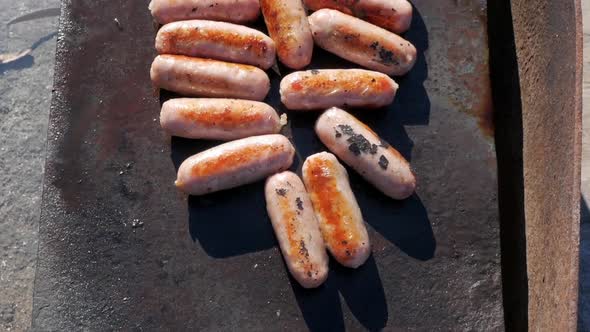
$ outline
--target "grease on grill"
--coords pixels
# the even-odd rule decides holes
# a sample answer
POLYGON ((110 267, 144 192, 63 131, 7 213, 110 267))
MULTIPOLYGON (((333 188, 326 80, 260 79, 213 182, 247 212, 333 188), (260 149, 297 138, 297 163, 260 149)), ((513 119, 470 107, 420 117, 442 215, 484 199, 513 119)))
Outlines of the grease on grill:
POLYGON ((277 194, 277 195, 285 197, 284 196, 286 195, 287 191, 287 190, 283 188, 280 188, 275 190, 277 194))
POLYGON ((376 154, 378 147, 376 144, 373 144, 362 135, 360 134, 356 134, 350 126, 346 125, 338 125, 338 127, 345 135, 349 136, 346 142, 350 143, 349 149, 355 156, 359 156, 361 153, 365 153, 376 154))
POLYGON ((380 167, 384 170, 386 170, 388 166, 389 162, 387 158, 383 155, 381 155, 378 163, 380 167))
POLYGON ((302 211, 303 209, 304 211, 303 204, 303 203, 300 197, 297 197, 296 200, 296 204, 298 209, 302 211))

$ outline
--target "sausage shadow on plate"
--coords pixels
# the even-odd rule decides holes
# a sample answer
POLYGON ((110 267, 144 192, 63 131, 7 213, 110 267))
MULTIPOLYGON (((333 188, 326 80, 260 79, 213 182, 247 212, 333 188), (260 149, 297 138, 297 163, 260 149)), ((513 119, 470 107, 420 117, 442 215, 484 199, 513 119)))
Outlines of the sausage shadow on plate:
MULTIPOLYGON (((259 181, 252 184, 201 196, 188 196, 189 233, 194 242, 198 241, 203 250, 210 256, 216 258, 224 258, 269 249, 276 244, 272 227, 265 208, 264 187, 264 181, 259 181)), ((222 143, 217 141, 195 140, 172 137, 171 142, 171 158, 177 171, 181 163, 190 156, 222 143)))
POLYGON ((330 273, 326 282, 317 289, 304 289, 291 276, 290 280, 296 299, 308 328, 312 331, 345 331, 345 317, 343 313, 339 294, 341 294, 352 314, 365 329, 372 331, 382 330, 386 326, 388 319, 388 309, 384 290, 374 257, 372 255, 360 268, 354 269, 343 267, 331 259, 330 264, 330 273))

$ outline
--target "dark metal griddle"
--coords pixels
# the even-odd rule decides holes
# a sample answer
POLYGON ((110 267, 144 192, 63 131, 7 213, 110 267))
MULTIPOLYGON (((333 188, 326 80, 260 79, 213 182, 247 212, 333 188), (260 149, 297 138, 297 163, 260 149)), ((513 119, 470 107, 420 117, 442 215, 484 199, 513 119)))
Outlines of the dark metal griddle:
MULTIPOLYGON (((420 50, 416 66, 407 76, 396 79, 401 87, 393 105, 388 109, 355 113, 410 159, 420 182, 415 196, 403 201, 394 201, 380 194, 351 171, 351 182, 368 225, 374 254, 360 270, 349 270, 332 263, 329 279, 319 290, 303 290, 288 276, 265 210, 262 182, 202 197, 187 197, 174 189, 175 170, 186 157, 218 143, 169 138, 158 128, 159 104, 171 94, 154 95, 149 78, 155 31, 145 0, 81 1, 63 1, 59 37, 40 232, 39 259, 35 288, 33 330, 292 330, 427 330, 503 330, 503 321, 496 155, 493 135, 491 90, 489 81, 486 1, 471 0, 414 0, 415 12, 412 28, 405 36, 420 50)), ((289 114, 290 124, 283 132, 297 145, 298 157, 292 170, 298 171, 305 156, 324 149, 311 130, 317 114, 289 114)), ((316 48, 314 68, 347 67, 351 65, 316 48)), ((278 99, 279 76, 270 72, 274 87, 268 101, 281 112, 285 112, 278 99)))

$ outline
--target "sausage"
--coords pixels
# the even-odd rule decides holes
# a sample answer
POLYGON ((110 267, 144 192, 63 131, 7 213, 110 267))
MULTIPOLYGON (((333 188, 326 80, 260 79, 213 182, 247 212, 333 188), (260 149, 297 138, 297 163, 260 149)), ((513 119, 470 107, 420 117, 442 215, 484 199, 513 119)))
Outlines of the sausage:
POLYGON ((406 74, 414 65, 416 61, 416 48, 409 42, 396 34, 352 16, 330 9, 322 9, 310 15, 309 20, 315 43, 320 47, 345 59, 370 69, 379 71, 389 75, 400 76, 406 74))
POLYGON ((320 230, 309 197, 301 180, 296 174, 287 171, 272 176, 267 179, 265 187, 266 207, 284 258, 291 275, 305 288, 314 288, 320 286, 328 277, 328 258, 320 230))
POLYGON ((348 175, 345 169, 332 153, 322 152, 308 157, 305 161, 302 168, 303 180, 308 191, 326 246, 330 252, 339 263, 347 267, 356 268, 363 264, 370 255, 371 249, 368 235, 359 206, 350 187, 348 175))
POLYGON ((244 23, 253 21, 257 19, 260 13, 260 7, 257 0, 152 0, 149 5, 150 10, 152 15, 157 22, 161 24, 165 24, 176 21, 195 19, 204 19, 218 21, 223 21, 237 23, 244 23))
POLYGON ((359 69, 326 69, 324 70, 311 70, 292 73, 284 77, 280 83, 281 102, 290 110, 310 110, 325 109, 333 106, 348 107, 357 107, 376 108, 388 105, 393 101, 399 85, 387 75, 377 72, 359 69))
POLYGON ((180 165, 175 183, 176 187, 187 194, 200 195, 223 190, 254 182, 262 179, 269 175, 288 169, 292 165, 295 149, 284 135, 273 134, 269 135, 253 136, 225 143, 202 152, 188 158, 180 165))
POLYGON ((174 55, 158 55, 151 65, 151 78, 153 83, 160 88, 190 96, 235 98, 262 101, 266 96, 270 88, 270 80, 266 73, 257 67, 213 60, 174 55))
POLYGON ((306 13, 301 0, 260 0, 260 4, 263 16, 271 38, 275 41, 279 60, 288 67, 294 69, 300 69, 308 65, 311 61, 314 44, 306 13))
POLYGON ((279 132, 281 128, 279 116, 272 107, 262 102, 233 99, 186 98, 166 100, 162 107, 160 115, 160 124, 167 133, 174 136, 197 139, 232 140, 256 135, 275 134, 279 132))
POLYGON ((412 195, 416 187, 416 179, 407 160, 401 154, 363 123, 350 114, 338 108, 331 108, 323 113, 318 119, 315 126, 315 130, 319 138, 328 148, 332 152, 387 196, 396 199, 404 199, 412 195))
POLYGON ((313 11, 319 10, 325 8, 334 9, 349 15, 357 17, 378 26, 395 33, 400 34, 408 30, 411 24, 413 8, 411 4, 405 0, 358 0, 354 1, 346 0, 304 0, 306 7, 313 11))
POLYGON ((159 54, 175 54, 214 59, 231 62, 253 65, 267 70, 275 63, 276 51, 274 41, 263 33, 257 30, 236 24, 203 20, 191 20, 166 24, 157 32, 155 46, 159 54))

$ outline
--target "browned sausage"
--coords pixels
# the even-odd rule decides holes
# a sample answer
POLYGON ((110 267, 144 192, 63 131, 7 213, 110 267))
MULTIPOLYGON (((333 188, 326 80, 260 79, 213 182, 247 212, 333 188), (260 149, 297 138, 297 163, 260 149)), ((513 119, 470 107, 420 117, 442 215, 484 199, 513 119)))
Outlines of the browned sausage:
POLYGON ((398 88, 397 83, 385 74, 377 72, 359 69, 327 69, 323 70, 311 70, 292 73, 284 77, 280 84, 281 101, 289 110, 324 110, 329 107, 335 106, 346 107, 357 107, 376 108, 388 105, 392 102, 398 88))
POLYGON ((300 69, 308 65, 311 61, 313 49, 313 40, 306 13, 301 0, 260 0, 260 4, 266 25, 270 36, 275 42, 279 59, 284 64, 288 67, 294 69, 300 69))
POLYGON ((269 37, 257 30, 243 26, 230 23, 201 20, 192 20, 169 23, 163 26, 158 32, 155 45, 159 54, 175 54, 214 59, 257 66, 263 69, 269 69, 275 62, 276 52, 274 41, 269 37))
POLYGON ((197 154, 187 159, 180 165, 175 184, 181 191, 194 195, 201 195, 231 188, 261 180, 269 175, 286 170, 292 165, 295 149, 285 136, 275 134, 269 135, 254 136, 225 143, 197 154))
POLYGON ((305 5, 310 9, 314 11, 325 8, 334 9, 349 15, 352 15, 388 30, 398 34, 402 33, 409 29, 411 23, 413 10, 411 4, 405 0, 304 0, 305 5))
POLYGON ((323 152, 308 157, 304 163, 302 171, 305 185, 309 193, 325 243, 329 251, 339 263, 347 267, 356 268, 363 264, 370 255, 371 249, 368 235, 359 206, 350 187, 348 175, 345 169, 331 153, 323 152))

